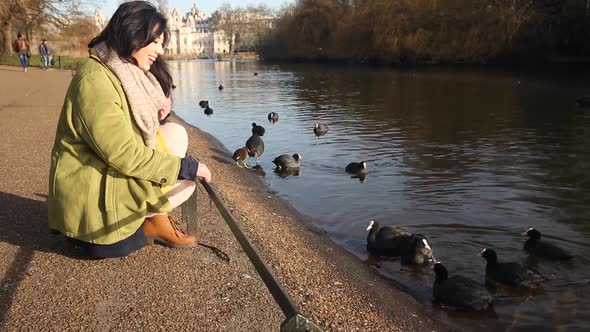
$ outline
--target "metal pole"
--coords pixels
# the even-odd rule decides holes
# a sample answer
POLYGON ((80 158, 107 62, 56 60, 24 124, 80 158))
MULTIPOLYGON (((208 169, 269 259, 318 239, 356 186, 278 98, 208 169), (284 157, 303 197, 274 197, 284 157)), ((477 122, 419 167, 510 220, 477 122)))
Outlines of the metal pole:
POLYGON ((195 234, 197 230, 197 191, 195 187, 194 192, 184 204, 182 204, 182 218, 183 222, 187 225, 187 231, 191 234, 195 234))
POLYGON ((200 181, 238 241, 242 247, 275 300, 287 318, 281 325, 281 331, 287 332, 322 331, 314 322, 302 315, 297 307, 292 301, 286 292, 276 278, 256 248, 252 245, 220 198, 214 189, 204 180, 200 181))
POLYGON ((201 179, 201 183, 210 196, 228 225, 252 262, 257 271, 269 289, 271 293, 287 317, 293 316, 299 313, 299 311, 295 304, 293 303, 268 267, 255 247, 254 248, 242 231, 229 211, 220 200, 218 195, 212 187, 206 182, 201 179))

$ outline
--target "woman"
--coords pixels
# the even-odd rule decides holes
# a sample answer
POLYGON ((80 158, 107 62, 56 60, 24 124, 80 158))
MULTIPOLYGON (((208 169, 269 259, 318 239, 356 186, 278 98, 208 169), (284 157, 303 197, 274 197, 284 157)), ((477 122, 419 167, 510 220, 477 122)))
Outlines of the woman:
POLYGON ((72 239, 83 252, 93 258, 122 257, 142 247, 150 240, 157 240, 171 247, 187 247, 196 244, 196 238, 183 232, 167 214, 191 195, 195 188, 194 180, 198 177, 210 182, 211 174, 207 166, 186 155, 188 140, 185 128, 173 123, 159 124, 171 110, 170 92, 173 86, 171 77, 164 63, 159 58, 169 38, 166 20, 152 5, 144 1, 123 3, 113 15, 105 29, 89 43, 91 57, 77 72, 68 89, 57 127, 51 162, 49 189, 49 227, 72 239))

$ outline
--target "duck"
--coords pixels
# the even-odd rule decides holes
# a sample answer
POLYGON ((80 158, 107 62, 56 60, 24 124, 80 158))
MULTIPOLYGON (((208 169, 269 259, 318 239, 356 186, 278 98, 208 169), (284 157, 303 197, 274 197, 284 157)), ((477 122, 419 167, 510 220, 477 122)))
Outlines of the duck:
POLYGON ((292 155, 287 154, 283 154, 275 158, 272 162, 276 165, 276 169, 280 170, 291 169, 295 169, 300 167, 300 163, 301 157, 298 153, 296 153, 292 155))
POLYGON ((236 161, 237 166, 242 167, 248 167, 246 163, 245 163, 249 155, 249 151, 248 147, 244 147, 237 149, 233 154, 232 159, 236 161))
POLYGON ((420 265, 428 263, 432 258, 432 249, 428 243, 427 239, 421 234, 412 234, 398 227, 386 226, 379 228, 379 223, 374 220, 370 220, 367 229, 369 232, 367 236, 367 248, 370 253, 377 256, 397 257, 401 257, 401 263, 408 265, 420 265))
POLYGON ((254 134, 246 141, 246 146, 249 150, 248 154, 250 158, 251 157, 254 157, 256 161, 256 164, 258 164, 259 158, 264 152, 264 142, 260 136, 254 134))
POLYGON ((202 108, 208 108, 209 106, 209 102, 205 100, 201 100, 199 103, 199 106, 202 108))
POLYGON ((219 90, 223 90, 224 88, 222 84, 221 83, 218 87, 219 90))
POLYGON ((204 110, 204 114, 207 115, 208 115, 208 116, 213 114, 213 109, 211 109, 211 108, 207 106, 204 110))
POLYGON ((433 296, 435 301, 441 304, 452 307, 458 310, 465 310, 482 311, 489 308, 493 300, 491 293, 481 284, 469 278, 458 275, 448 276, 448 271, 444 265, 440 262, 436 262, 433 267, 435 274, 435 280, 433 284, 433 296))
POLYGON ((496 283, 519 288, 537 288, 544 278, 538 273, 527 268, 522 264, 515 262, 499 262, 495 250, 486 248, 479 254, 487 261, 486 268, 486 283, 496 283))
POLYGON ((259 74, 256 72, 253 73, 255 77, 256 76, 259 74))
POLYGON ((552 259, 561 260, 567 260, 571 259, 575 256, 567 251, 549 242, 541 240, 541 233, 537 230, 532 227, 521 235, 526 235, 530 238, 524 242, 524 250, 530 254, 530 255, 552 259))
POLYGON ((263 128, 262 126, 255 124, 257 123, 252 123, 252 130, 251 130, 253 135, 256 135, 261 137, 264 136, 265 132, 264 126, 263 128))
POLYGON ((320 123, 315 123, 314 128, 314 134, 319 137, 320 136, 325 135, 329 130, 328 126, 326 124, 320 123))
POLYGON ((274 123, 275 122, 279 120, 279 114, 275 112, 270 112, 268 115, 268 120, 274 123))
POLYGON ((360 162, 352 162, 348 164, 345 168, 345 171, 349 173, 360 174, 366 174, 367 172, 367 165, 366 161, 362 161, 360 162))

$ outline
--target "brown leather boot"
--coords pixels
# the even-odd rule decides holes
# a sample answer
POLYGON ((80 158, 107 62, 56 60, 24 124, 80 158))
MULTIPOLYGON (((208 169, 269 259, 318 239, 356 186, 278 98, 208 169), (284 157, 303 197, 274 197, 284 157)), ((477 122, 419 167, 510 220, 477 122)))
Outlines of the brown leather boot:
POLYGON ((169 247, 178 248, 192 247, 197 244, 195 236, 185 233, 177 222, 169 215, 156 215, 152 217, 146 218, 142 226, 144 231, 145 236, 149 243, 153 243, 154 240, 157 240, 169 247))

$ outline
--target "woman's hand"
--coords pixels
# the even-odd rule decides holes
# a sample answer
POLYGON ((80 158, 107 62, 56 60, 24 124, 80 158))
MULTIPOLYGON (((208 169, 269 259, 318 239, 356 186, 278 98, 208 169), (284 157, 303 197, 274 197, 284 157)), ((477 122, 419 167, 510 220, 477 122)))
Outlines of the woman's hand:
POLYGON ((196 176, 203 179, 208 183, 211 181, 211 173, 207 166, 203 163, 199 162, 196 174, 196 176))
POLYGON ((164 120, 168 115, 171 111, 172 107, 172 102, 171 97, 169 97, 167 98, 168 102, 167 105, 160 109, 158 114, 159 118, 160 121, 164 120))

